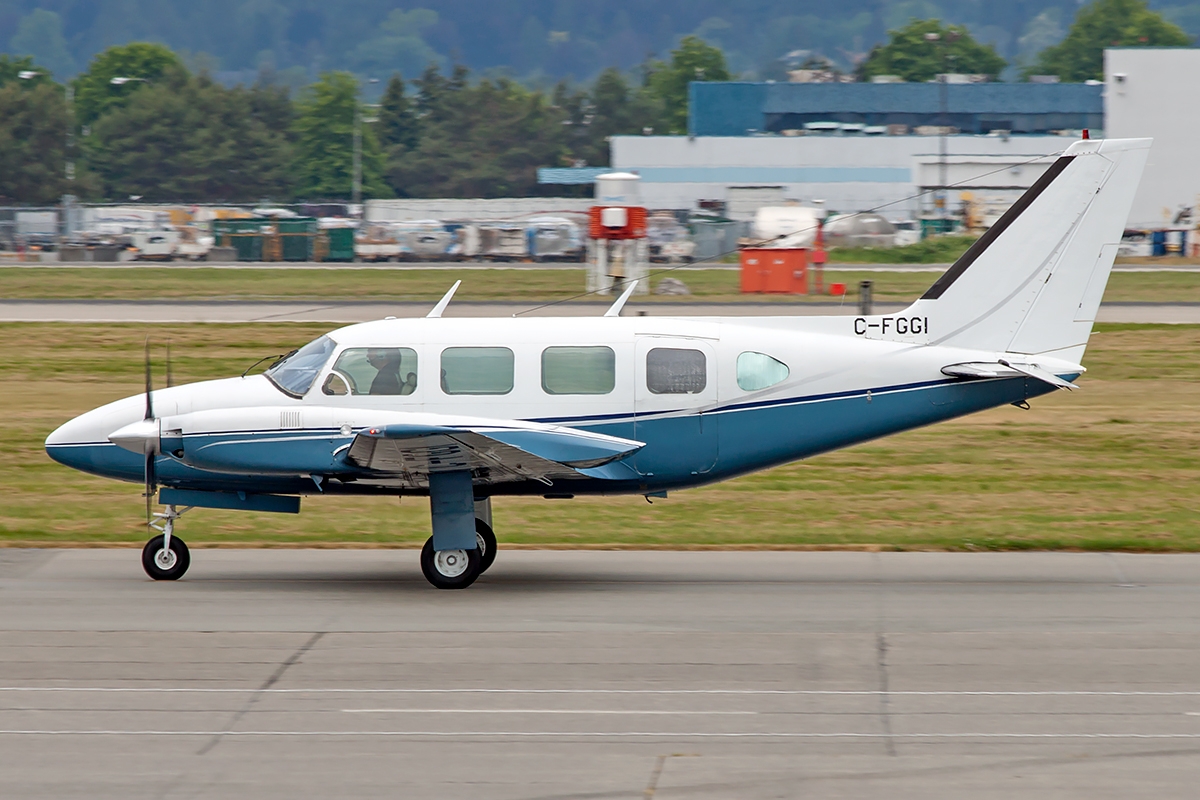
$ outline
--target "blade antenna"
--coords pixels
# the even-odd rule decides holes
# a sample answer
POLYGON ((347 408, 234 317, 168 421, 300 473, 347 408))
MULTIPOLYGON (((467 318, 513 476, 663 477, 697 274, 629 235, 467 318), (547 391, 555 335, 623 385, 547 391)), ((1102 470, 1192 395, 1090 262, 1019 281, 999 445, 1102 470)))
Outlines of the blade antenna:
POLYGON ((427 318, 440 318, 442 314, 450 302, 454 294, 461 284, 462 280, 457 280, 436 305, 427 315, 427 318))
POLYGON ((604 314, 603 317, 618 317, 626 303, 638 285, 639 280, 632 280, 628 285, 622 294, 604 314))
POLYGON ((166 385, 168 388, 174 385, 173 377, 171 351, 171 343, 169 338, 166 344, 166 385))

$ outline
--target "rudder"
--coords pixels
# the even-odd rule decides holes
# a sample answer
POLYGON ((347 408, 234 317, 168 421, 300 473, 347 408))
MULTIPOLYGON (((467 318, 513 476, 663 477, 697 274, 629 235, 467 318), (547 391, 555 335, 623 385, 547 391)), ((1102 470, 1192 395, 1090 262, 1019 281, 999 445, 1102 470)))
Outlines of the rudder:
POLYGON ((1053 355, 1076 363, 1082 358, 1151 144, 1151 139, 1082 140, 1073 144, 1048 170, 905 314, 929 318, 929 343, 990 351, 1053 355))

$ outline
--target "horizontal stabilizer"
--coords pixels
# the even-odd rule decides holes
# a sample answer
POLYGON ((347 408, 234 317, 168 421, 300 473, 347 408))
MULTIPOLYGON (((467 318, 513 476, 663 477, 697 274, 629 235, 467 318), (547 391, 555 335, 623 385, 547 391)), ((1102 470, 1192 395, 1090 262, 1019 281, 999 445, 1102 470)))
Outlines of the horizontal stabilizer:
MULTIPOLYGON (((1035 364, 1011 362, 1005 359, 1001 359, 996 362, 973 362, 949 365, 941 369, 943 374, 966 379, 983 379, 1006 378, 1023 376, 1033 378, 1060 389, 1075 389, 1079 386, 1035 364)), ((1085 371, 1082 366, 1069 370, 1080 374, 1085 371)))

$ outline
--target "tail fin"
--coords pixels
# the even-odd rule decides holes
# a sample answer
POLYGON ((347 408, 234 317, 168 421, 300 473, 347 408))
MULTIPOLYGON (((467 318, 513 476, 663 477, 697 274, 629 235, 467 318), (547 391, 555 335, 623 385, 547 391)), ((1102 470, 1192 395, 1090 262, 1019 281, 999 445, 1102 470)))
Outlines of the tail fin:
POLYGON ((927 319, 929 343, 992 351, 1053 355, 1078 364, 1081 359, 1101 300, 1152 140, 1148 139, 1081 140, 1073 144, 1013 206, 905 313, 927 319))

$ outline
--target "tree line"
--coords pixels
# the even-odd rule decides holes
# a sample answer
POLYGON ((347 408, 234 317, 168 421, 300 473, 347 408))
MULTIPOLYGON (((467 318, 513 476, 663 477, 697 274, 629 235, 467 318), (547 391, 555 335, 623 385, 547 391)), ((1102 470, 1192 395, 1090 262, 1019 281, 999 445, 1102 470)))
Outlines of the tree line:
MULTIPOLYGON (((251 85, 224 86, 205 70, 189 69, 180 55, 159 44, 137 43, 112 47, 95 56, 86 71, 65 85, 29 57, 0 56, 0 202, 47 204, 68 193, 93 201, 238 202, 350 199, 356 139, 361 145, 362 197, 530 196, 572 189, 538 185, 535 171, 544 166, 607 166, 610 136, 642 133, 685 134, 689 82, 732 79, 723 50, 689 35, 663 60, 648 58, 632 72, 609 67, 584 86, 561 81, 549 88, 532 88, 505 76, 476 77, 462 64, 444 68, 433 62, 408 81, 397 72, 385 82, 379 104, 363 103, 362 81, 350 72, 328 72, 293 95, 265 69, 251 85)), ((1137 0, 1098 0, 1081 8, 1065 40, 1043 50, 1025 74, 1055 73, 1068 82, 1101 77, 1104 46, 1185 45, 1188 36, 1137 0)), ((991 46, 978 43, 967 29, 933 20, 911 20, 859 62, 855 76, 862 81, 883 73, 919 82, 949 71, 999 75, 1007 65, 991 46)), ((833 69, 830 63, 814 58, 802 66, 833 69)))
POLYGON ((506 77, 477 79, 461 64, 445 72, 434 63, 408 82, 397 72, 386 83, 379 104, 364 104, 362 82, 350 72, 328 72, 294 96, 265 77, 249 86, 225 87, 206 72, 191 72, 178 55, 160 44, 136 43, 108 48, 94 59, 86 72, 64 86, 29 58, 0 57, 0 201, 45 204, 69 192, 85 200, 228 202, 349 199, 352 189, 356 126, 360 130, 362 197, 525 196, 547 192, 536 180, 538 166, 607 166, 609 136, 627 133, 684 133, 686 126, 687 83, 701 70, 709 81, 730 78, 721 50, 687 36, 666 60, 649 59, 633 74, 607 68, 590 85, 573 87, 564 81, 547 90, 532 89, 506 77))
MULTIPOLYGON (((258 69, 270 66, 278 79, 296 90, 313 81, 321 71, 344 70, 384 79, 395 70, 416 77, 432 60, 448 71, 457 60, 478 72, 500 69, 527 84, 550 85, 562 76, 590 83, 606 65, 632 70, 650 52, 664 52, 689 33, 722 48, 733 71, 750 79, 786 79, 784 69, 804 61, 808 52, 827 55, 845 71, 852 71, 862 55, 913 18, 938 18, 970 29, 978 40, 992 44, 1000 55, 1024 68, 1043 48, 1061 41, 1081 0, 843 0, 833 3, 811 0, 601 0, 585 3, 574 0, 404 0, 356 0, 337 4, 321 0, 152 0, 0 0, 0 51, 31 56, 62 80, 84 69, 91 57, 113 43, 157 40, 184 54, 195 72, 203 65, 223 83, 252 82, 258 69)), ((1193 38, 1200 34, 1200 3, 1195 0, 1157 0, 1152 4, 1193 38)))

